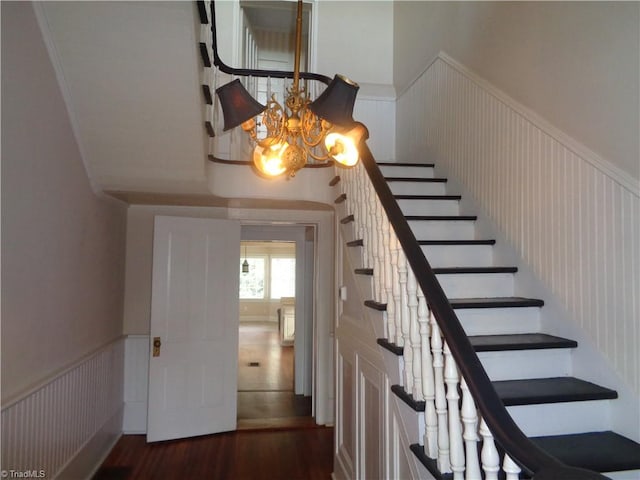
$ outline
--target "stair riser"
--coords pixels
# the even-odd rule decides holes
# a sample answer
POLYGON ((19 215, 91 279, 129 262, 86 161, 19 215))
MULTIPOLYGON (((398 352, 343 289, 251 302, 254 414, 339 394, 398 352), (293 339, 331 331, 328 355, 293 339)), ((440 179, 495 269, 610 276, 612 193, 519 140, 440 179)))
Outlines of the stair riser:
POLYGON ((436 276, 446 295, 450 298, 465 298, 486 297, 501 297, 512 296, 514 292, 514 279, 513 274, 507 273, 488 273, 486 274, 438 274, 436 276))
POLYGON ((432 268, 445 267, 487 267, 493 265, 493 251, 491 245, 424 245, 421 247, 432 268))
POLYGON ((392 181, 387 183, 394 195, 446 195, 446 183, 438 182, 402 182, 392 181))
POLYGON ((422 167, 400 166, 380 166, 381 171, 384 177, 403 177, 426 178, 434 178, 434 168, 430 167, 422 167))
POLYGON ((433 200, 399 199, 398 203, 404 215, 418 215, 433 216, 437 215, 448 216, 454 216, 459 214, 459 201, 453 200, 433 200))
POLYGON ((506 334, 531 333, 540 331, 540 309, 537 307, 524 307, 520 308, 491 308, 455 309, 456 314, 467 334, 468 335, 489 335, 506 334))
POLYGON ((409 221, 410 228, 417 240, 471 240, 475 238, 475 222, 471 221, 452 221, 440 220, 436 221, 422 220, 420 221, 409 221))
POLYGON ((570 402, 548 404, 513 406, 507 408, 514 420, 527 436, 539 436, 610 430, 609 417, 609 400, 592 401, 570 402))
POLYGON ((530 350, 487 352, 479 352, 478 356, 491 379, 495 381, 503 380, 565 376, 571 374, 571 349, 543 349, 541 350, 530 350))
POLYGON ((602 472, 611 480, 636 480, 640 479, 640 470, 631 470, 633 471, 615 472, 602 472))

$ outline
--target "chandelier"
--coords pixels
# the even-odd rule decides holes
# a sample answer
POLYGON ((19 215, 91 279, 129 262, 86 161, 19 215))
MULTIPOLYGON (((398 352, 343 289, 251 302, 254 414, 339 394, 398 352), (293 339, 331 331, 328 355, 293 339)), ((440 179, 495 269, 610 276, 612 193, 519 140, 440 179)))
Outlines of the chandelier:
POLYGON ((297 7, 295 50, 293 80, 282 106, 273 94, 264 106, 253 98, 238 79, 224 85, 216 90, 224 116, 224 131, 240 126, 248 134, 253 146, 253 165, 261 175, 268 177, 292 177, 312 159, 316 163, 326 163, 333 160, 340 165, 349 167, 355 165, 359 159, 358 144, 369 135, 365 126, 353 120, 352 114, 359 85, 343 76, 336 75, 321 95, 314 101, 310 101, 307 91, 300 83, 300 64, 302 29, 302 0, 298 0, 297 7), (257 116, 267 132, 259 137, 257 116))

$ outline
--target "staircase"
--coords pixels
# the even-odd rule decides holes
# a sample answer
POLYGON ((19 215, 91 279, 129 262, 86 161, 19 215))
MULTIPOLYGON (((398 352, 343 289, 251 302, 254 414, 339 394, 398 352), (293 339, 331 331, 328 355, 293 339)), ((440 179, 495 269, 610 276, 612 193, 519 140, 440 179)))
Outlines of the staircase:
MULTIPOLYGON (((568 465, 601 472, 613 479, 640 480, 640 444, 611 431, 608 419, 608 402, 616 402, 616 391, 572 376, 571 357, 573 350, 580 347, 575 340, 550 335, 541 330, 540 312, 544 305, 544 299, 515 296, 515 281, 518 270, 515 266, 494 264, 494 239, 476 237, 475 216, 459 215, 460 196, 449 194, 446 179, 434 177, 434 165, 379 163, 379 167, 391 191, 499 396, 520 429, 544 450, 568 465)), ((366 258, 367 238, 357 238, 361 231, 345 228, 359 215, 367 215, 366 209, 351 203, 341 220, 343 235, 349 249, 361 250, 360 256, 366 258)), ((466 478, 461 471, 454 477, 449 467, 440 472, 441 461, 426 454, 423 438, 418 436, 410 449, 434 478, 466 478)), ((425 402, 406 383, 391 386, 391 390, 405 405, 418 423, 425 422, 425 402)), ((403 372, 412 356, 406 357, 407 337, 398 334, 395 341, 379 337, 377 344, 396 358, 398 371, 403 372)), ((364 261, 354 272, 361 282, 372 284, 362 291, 374 293, 373 278, 375 267, 364 261)), ((365 305, 373 316, 383 316, 392 299, 386 301, 366 300, 365 305)), ((371 208, 371 198, 352 199, 341 189, 342 193, 335 201, 340 204, 368 199, 371 208)), ((528 478, 523 472, 506 478, 528 478)), ((408 377, 400 372, 399 379, 408 377)), ((465 429, 464 440, 469 436, 465 429)))

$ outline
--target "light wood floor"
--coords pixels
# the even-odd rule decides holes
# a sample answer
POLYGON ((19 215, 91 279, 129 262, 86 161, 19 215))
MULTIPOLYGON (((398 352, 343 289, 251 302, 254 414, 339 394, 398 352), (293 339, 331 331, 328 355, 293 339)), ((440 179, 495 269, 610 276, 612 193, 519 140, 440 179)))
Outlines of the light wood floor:
POLYGON ((280 346, 277 324, 265 322, 241 323, 239 334, 238 394, 237 408, 238 428, 269 428, 314 425, 311 415, 311 398, 294 394, 294 354, 292 346, 280 346))

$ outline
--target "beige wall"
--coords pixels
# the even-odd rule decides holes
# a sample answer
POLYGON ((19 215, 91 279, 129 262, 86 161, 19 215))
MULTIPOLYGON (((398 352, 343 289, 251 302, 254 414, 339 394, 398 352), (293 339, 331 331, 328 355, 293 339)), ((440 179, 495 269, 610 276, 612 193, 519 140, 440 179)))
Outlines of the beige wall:
POLYGON ((57 81, 31 3, 2 3, 2 362, 2 403, 52 376, 55 372, 76 362, 82 357, 121 335, 125 246, 126 211, 124 206, 112 200, 97 198, 91 189, 57 81))
POLYGON ((640 125, 640 72, 638 51, 640 43, 640 2, 454 2, 396 1, 394 5, 394 83, 398 91, 402 91, 420 74, 439 51, 443 51, 499 88, 636 179, 640 178, 640 150, 638 136, 640 125))

